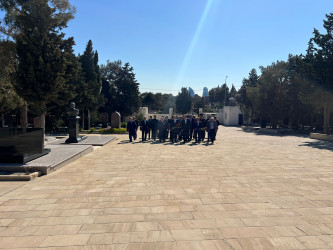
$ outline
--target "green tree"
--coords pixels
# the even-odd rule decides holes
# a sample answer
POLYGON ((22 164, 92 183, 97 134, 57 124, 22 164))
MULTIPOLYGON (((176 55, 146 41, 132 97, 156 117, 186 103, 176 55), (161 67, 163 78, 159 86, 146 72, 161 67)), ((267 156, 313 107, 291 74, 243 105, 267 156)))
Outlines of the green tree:
POLYGON ((115 102, 117 106, 117 110, 124 116, 130 115, 137 111, 138 111, 140 102, 139 95, 139 84, 136 79, 133 67, 131 67, 129 63, 125 63, 119 72, 113 86, 112 90, 115 97, 115 102))
POLYGON ((140 103, 139 90, 139 84, 135 78, 134 70, 128 62, 122 67, 122 62, 119 60, 114 62, 107 61, 107 65, 102 65, 101 68, 102 75, 104 88, 103 92, 107 93, 106 97, 108 98, 107 104, 112 112, 117 111, 124 117, 132 114, 137 111, 138 111, 140 103))
POLYGON ((154 94, 150 92, 146 93, 143 93, 141 96, 142 102, 142 106, 147 106, 149 111, 150 110, 151 110, 153 103, 154 105, 155 99, 154 94))
POLYGON ((318 105, 322 108, 324 117, 324 133, 328 133, 330 124, 330 116, 333 110, 333 13, 329 13, 331 14, 326 15, 326 20, 322 21, 324 22, 323 26, 327 33, 322 34, 316 29, 314 29, 313 36, 310 40, 309 45, 307 52, 306 61, 309 65, 311 77, 315 86, 314 88, 313 99, 315 105, 318 105))
POLYGON ((230 96, 229 90, 228 86, 224 83, 221 87, 212 88, 209 92, 209 103, 211 104, 212 108, 216 108, 221 107, 228 104, 228 100, 230 96))
POLYGON ((84 51, 83 55, 79 56, 79 60, 81 64, 84 77, 85 81, 80 94, 81 94, 79 105, 82 111, 87 110, 95 110, 102 105, 104 100, 101 95, 102 84, 100 68, 98 64, 98 52, 93 50, 93 45, 91 40, 89 40, 84 51))
POLYGON ((253 68, 250 72, 248 78, 244 78, 242 82, 242 86, 240 88, 238 92, 237 100, 241 107, 244 117, 245 121, 251 121, 254 117, 255 113, 254 104, 256 101, 254 93, 257 92, 249 89, 255 87, 258 85, 259 77, 257 73, 256 69, 253 68), (251 98, 248 96, 249 92, 251 92, 251 98))
POLYGON ((162 95, 163 99, 163 105, 162 112, 165 113, 169 113, 169 108, 173 108, 174 111, 176 108, 176 97, 171 94, 164 94, 162 95))
POLYGON ((38 111, 41 116, 41 127, 45 129, 45 115, 47 111, 47 106, 52 100, 56 99, 58 94, 63 88, 66 82, 65 77, 67 63, 63 48, 74 45, 73 38, 64 39, 65 34, 60 31, 66 27, 68 21, 73 18, 74 10, 67 0, 38 0, 32 1, 10 0, 0 2, 0 8, 6 11, 6 24, 13 30, 13 37, 16 42, 17 63, 18 65, 16 73, 17 79, 14 86, 17 93, 38 111))
POLYGON ((20 97, 16 93, 13 84, 14 79, 13 74, 15 71, 15 67, 14 63, 15 59, 15 43, 9 40, 0 41, 0 112, 2 117, 1 121, 2 121, 0 125, 3 127, 4 125, 4 115, 14 110, 22 105, 22 101, 20 97))
POLYGON ((204 104, 203 103, 203 98, 196 94, 192 97, 192 112, 197 113, 199 112, 199 108, 203 108, 204 104))
POLYGON ((101 66, 102 77, 104 82, 105 90, 107 92, 108 102, 112 107, 112 112, 116 111, 120 112, 123 117, 130 115, 137 111, 138 111, 140 103, 139 90, 139 84, 136 79, 133 67, 131 67, 129 63, 125 63, 123 67, 121 61, 117 61, 113 62, 107 61, 107 64, 101 66))
POLYGON ((283 61, 279 61, 266 67, 260 67, 261 71, 259 96, 260 94, 260 114, 262 118, 269 120, 273 128, 276 128, 278 124, 282 124, 285 119, 288 118, 289 106, 287 95, 288 95, 289 80, 287 68, 288 68, 288 64, 283 61))
POLYGON ((187 88, 183 87, 181 88, 181 92, 179 92, 176 98, 176 108, 177 112, 182 113, 180 114, 185 114, 191 110, 192 106, 192 102, 190 94, 187 88))
POLYGON ((106 64, 100 66, 101 75, 102 83, 102 88, 101 92, 104 97, 106 100, 104 108, 104 112, 105 110, 110 116, 114 111, 119 111, 115 102, 114 90, 115 80, 116 80, 119 73, 122 69, 122 63, 120 60, 112 62, 108 60, 106 64))

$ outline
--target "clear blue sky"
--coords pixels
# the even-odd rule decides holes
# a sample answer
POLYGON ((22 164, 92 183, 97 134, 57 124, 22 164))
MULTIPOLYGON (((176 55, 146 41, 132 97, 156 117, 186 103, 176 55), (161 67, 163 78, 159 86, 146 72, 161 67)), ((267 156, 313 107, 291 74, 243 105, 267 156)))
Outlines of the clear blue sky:
POLYGON ((277 60, 286 60, 289 54, 304 54, 315 27, 323 32, 322 26, 325 15, 333 11, 333 0, 153 0, 69 0, 77 9, 75 19, 69 22, 69 26, 65 31, 68 36, 74 36, 76 44, 75 53, 83 53, 88 39, 92 40, 94 49, 98 51, 100 64, 105 64, 107 60, 113 61, 119 59, 132 65, 142 92, 160 92, 177 94, 182 86, 193 88, 197 94, 201 95, 203 87, 213 88, 224 83, 227 75, 227 86, 235 85, 237 89, 241 86, 242 79, 247 76, 251 69, 266 66, 277 60))

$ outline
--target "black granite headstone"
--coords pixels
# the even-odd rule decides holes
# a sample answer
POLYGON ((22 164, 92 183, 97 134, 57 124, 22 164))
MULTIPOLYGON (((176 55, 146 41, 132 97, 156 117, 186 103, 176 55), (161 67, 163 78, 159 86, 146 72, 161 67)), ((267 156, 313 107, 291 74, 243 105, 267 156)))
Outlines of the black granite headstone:
POLYGON ((44 149, 44 130, 41 128, 22 128, 13 127, 9 128, 0 128, 0 163, 23 163, 27 162, 44 155, 50 152, 50 149, 44 149))

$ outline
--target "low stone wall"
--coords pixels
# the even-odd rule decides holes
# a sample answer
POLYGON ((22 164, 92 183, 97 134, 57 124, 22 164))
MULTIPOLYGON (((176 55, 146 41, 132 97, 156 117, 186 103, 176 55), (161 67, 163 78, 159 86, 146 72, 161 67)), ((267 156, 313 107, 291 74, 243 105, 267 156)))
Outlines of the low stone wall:
POLYGON ((329 141, 333 141, 333 136, 325 134, 317 133, 310 133, 310 137, 311 139, 315 139, 329 141))

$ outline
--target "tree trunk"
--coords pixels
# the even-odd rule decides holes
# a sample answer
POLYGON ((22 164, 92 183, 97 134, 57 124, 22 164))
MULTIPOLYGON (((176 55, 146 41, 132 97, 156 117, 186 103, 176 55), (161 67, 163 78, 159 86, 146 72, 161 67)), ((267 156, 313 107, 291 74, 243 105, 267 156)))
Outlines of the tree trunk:
POLYGON ((23 128, 27 128, 28 126, 28 119, 27 114, 28 110, 28 106, 26 101, 24 101, 24 105, 20 108, 20 126, 23 128))
POLYGON ((82 111, 82 116, 81 120, 82 124, 82 128, 84 131, 85 127, 84 125, 85 123, 85 113, 83 108, 82 111))
POLYGON ((1 127, 4 127, 5 125, 5 118, 3 112, 1 115, 1 127))
POLYGON ((329 103, 325 102, 324 107, 324 113, 323 111, 324 119, 324 134, 328 134, 329 130, 329 111, 328 104, 329 103))

